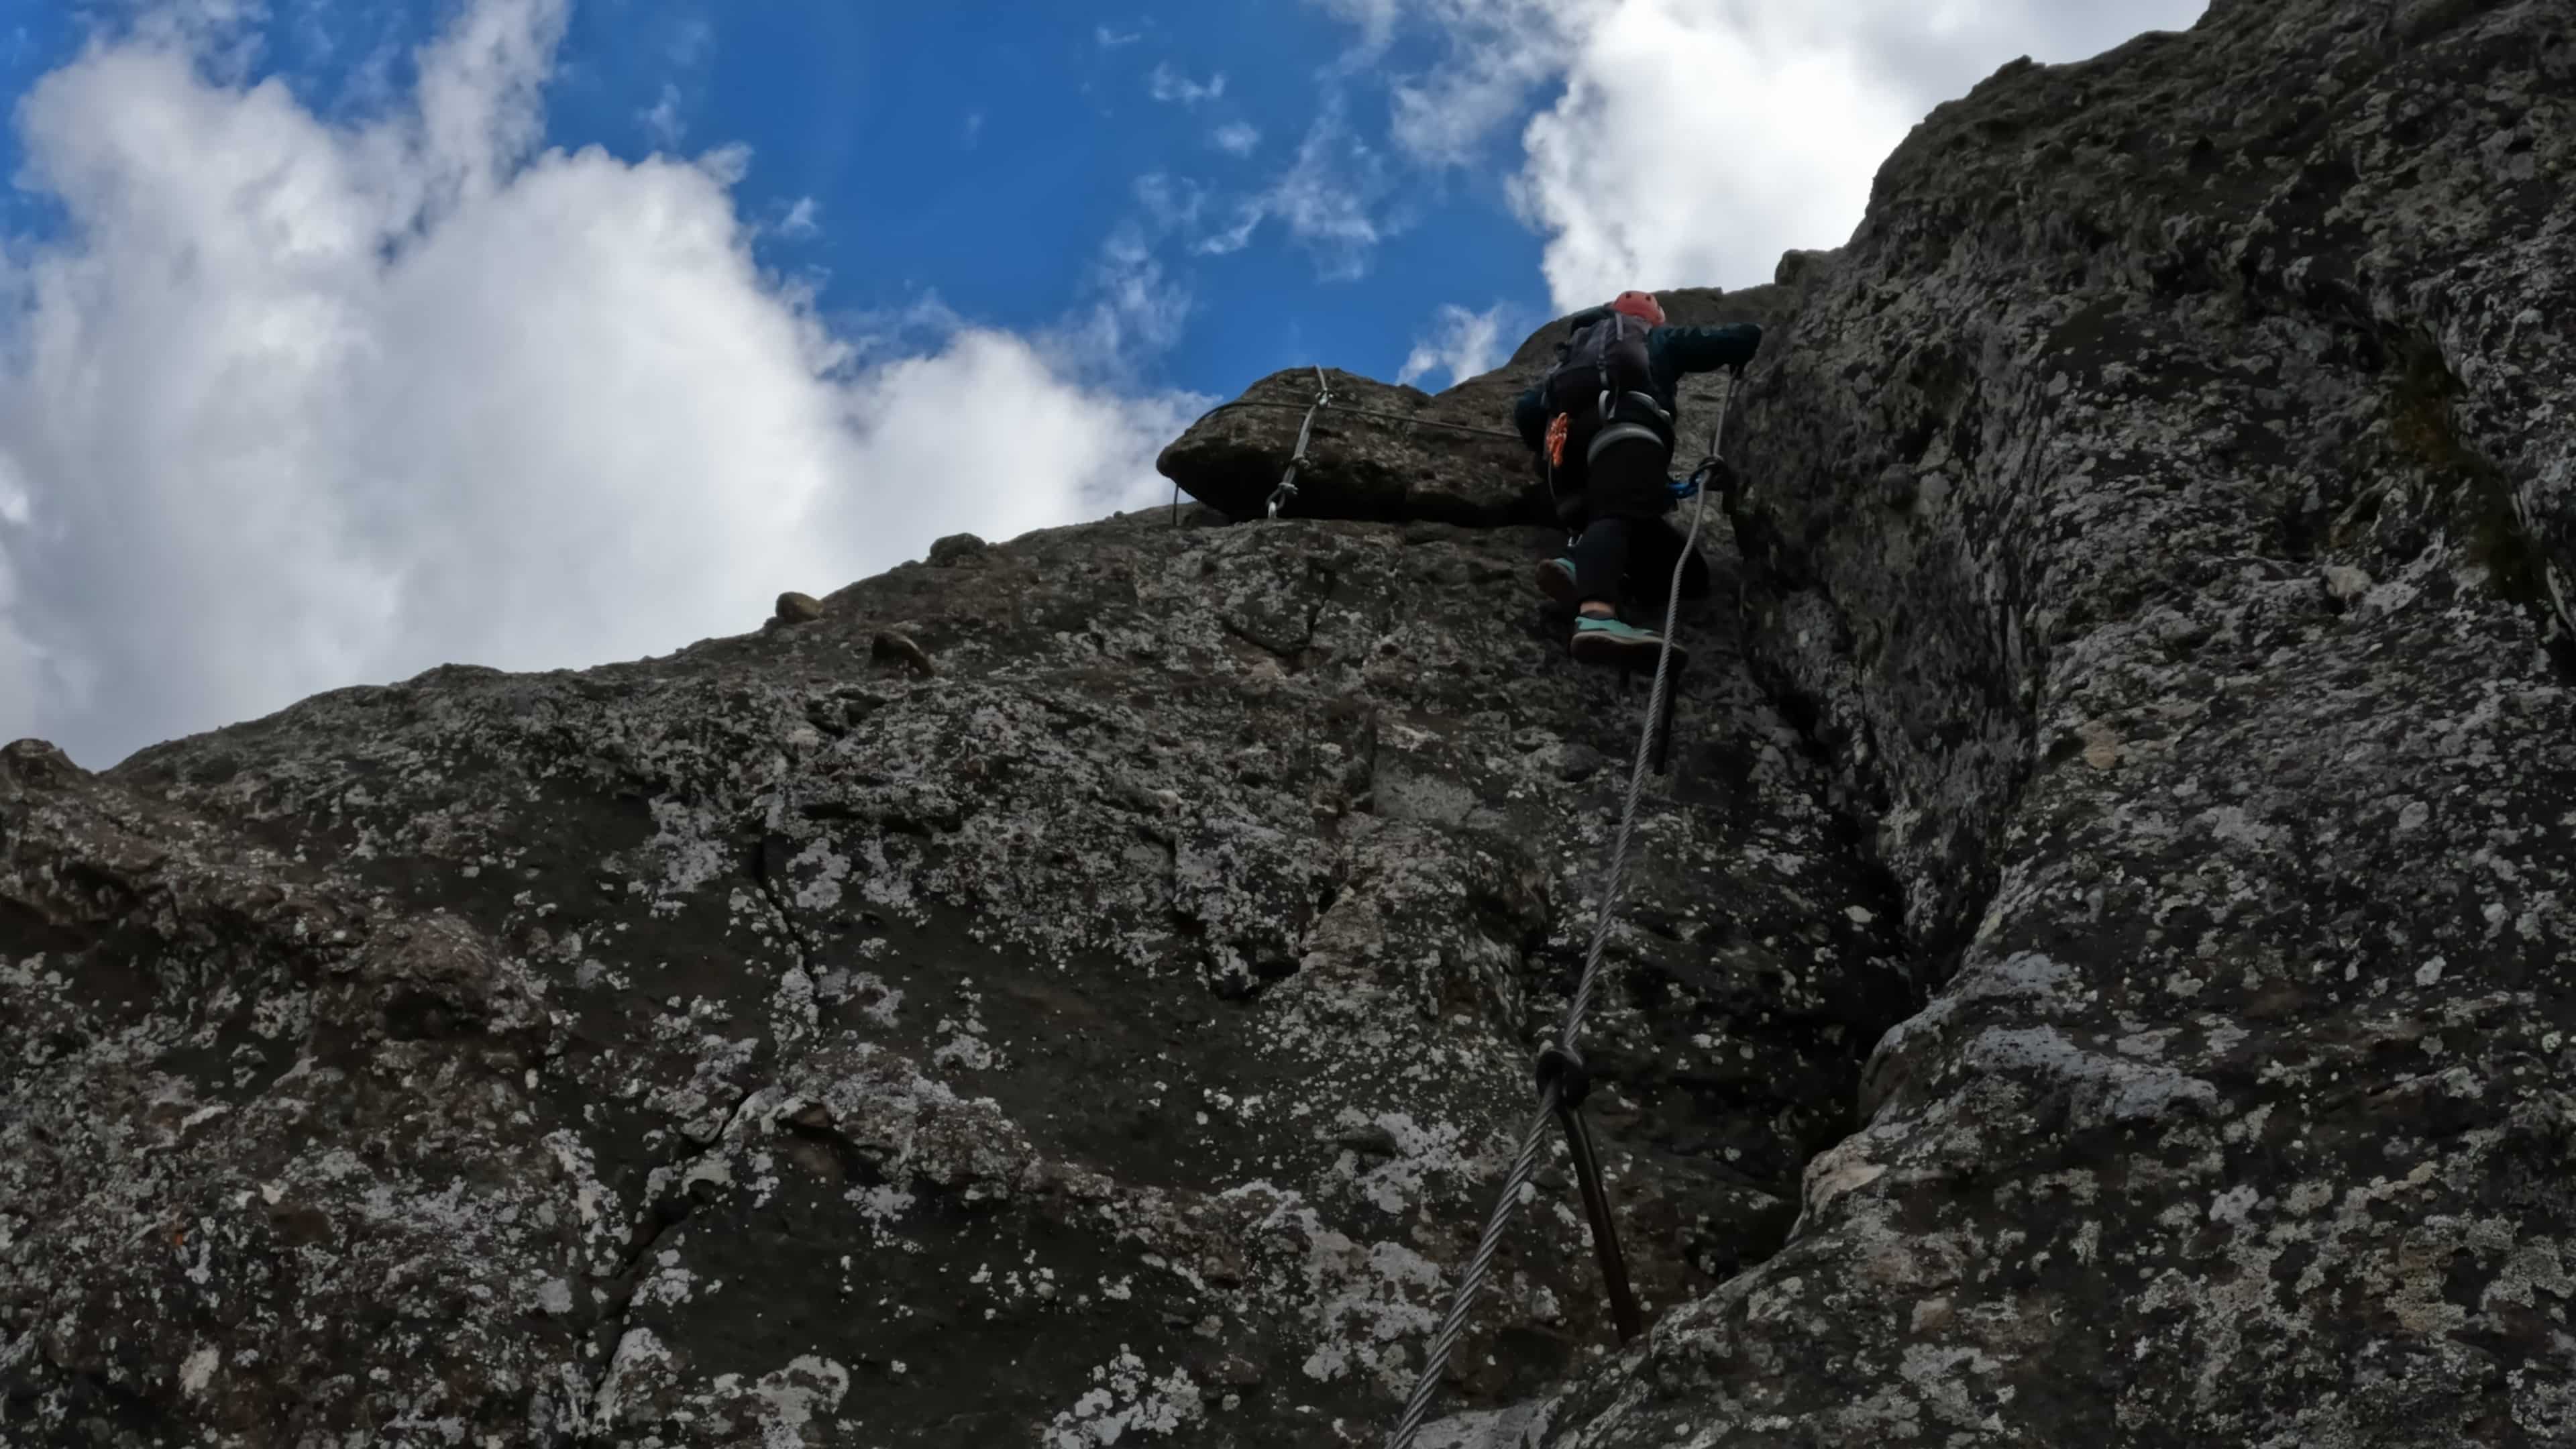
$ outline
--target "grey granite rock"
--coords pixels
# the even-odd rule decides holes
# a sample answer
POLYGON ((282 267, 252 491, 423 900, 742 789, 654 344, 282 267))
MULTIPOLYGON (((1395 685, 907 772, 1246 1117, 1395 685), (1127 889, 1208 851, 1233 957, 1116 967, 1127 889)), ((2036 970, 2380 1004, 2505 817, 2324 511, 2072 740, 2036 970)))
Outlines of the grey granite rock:
MULTIPOLYGON (((32 741, 0 753, 0 1370, 0 1440, 13 1444, 1374 1445, 1385 1431, 1527 1109, 1527 1056, 1574 980, 1643 691, 1573 668, 1529 568, 1549 552, 1518 443, 1325 414, 1289 520, 1254 524, 1314 392, 1282 373, 1174 443, 1164 467, 1204 503, 935 554, 832 595, 817 620, 573 675, 447 669, 151 751, 97 776, 32 741)), ((1922 124, 1882 171, 1861 231, 1748 293, 1664 293, 1678 321, 1760 320, 1770 334, 1729 441, 1746 487, 1707 523, 1715 598, 1689 610, 1677 769, 1646 792, 1643 856, 1586 1040, 1618 1205, 1652 1333, 1615 1351, 1561 1159, 1522 1210, 1426 1443, 1631 1449, 1900 1443, 2361 1446, 2576 1443, 2576 694, 2576 342, 2576 49, 2558 2, 2218 0, 2200 26, 2069 67, 2012 66, 1922 124)), ((1563 325, 1438 398, 1334 374, 1355 404, 1497 429, 1563 325)), ((1696 381, 1684 426, 1705 429, 1721 389, 1696 381)))
MULTIPOLYGON (((1618 770, 1566 775, 1566 747, 1624 760, 1636 697, 1562 659, 1564 623, 1528 583, 1544 534, 1337 522, 1174 530, 1160 511, 995 545, 972 570, 913 564, 835 595, 817 621, 573 676, 446 669, 391 689, 350 690, 90 776, 27 744, 0 791, 1 1003, 22 1040, 0 1124, 8 1421, 49 1442, 261 1442, 262 1425, 394 1439, 397 1419, 513 1442, 726 1443, 1101 1443, 1118 1433, 1252 1445, 1364 1440, 1403 1385, 1524 1113, 1533 1034, 1572 983, 1618 770), (875 646, 894 632, 939 662, 927 678, 875 646)), ((1657 846, 1614 947, 1622 973, 1589 1038, 1641 1292, 1661 1311, 1707 1291, 1786 1234, 1803 1162, 1846 1133, 1869 1046, 1916 1003, 1887 926, 1893 900, 1822 805, 1824 776, 1742 669, 1707 667, 1687 680, 1678 770, 1644 825, 1657 846)), ((1469 1400, 1523 1397, 1579 1369, 1611 1341, 1577 1206, 1559 1190, 1528 1214, 1462 1361, 1469 1400)))
POLYGON ((1789 1248, 1661 1325, 1652 1343, 1556 1406, 1550 1445, 2189 1443, 2322 1446, 2576 1443, 2570 1256, 2576 1253, 2576 978, 2576 671, 2567 633, 2576 214, 2576 51, 2562 5, 2219 1, 2190 36, 2149 36, 2085 66, 2010 68, 1922 125, 1881 172, 1870 215, 1747 406, 1749 635, 1763 671, 1839 762, 1838 799, 1875 828, 1939 998, 1878 1046, 1864 1097, 1869 1126, 1813 1163, 1789 1248), (1883 507, 1882 469, 1918 480, 1910 509, 1883 507))

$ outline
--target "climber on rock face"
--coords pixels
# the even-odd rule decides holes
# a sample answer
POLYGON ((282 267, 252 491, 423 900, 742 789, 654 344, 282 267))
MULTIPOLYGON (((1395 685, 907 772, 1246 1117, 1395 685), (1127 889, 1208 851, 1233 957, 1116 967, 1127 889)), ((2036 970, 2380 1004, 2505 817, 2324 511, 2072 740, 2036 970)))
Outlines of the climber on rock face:
MULTIPOLYGON (((1612 662, 1651 657, 1663 642, 1657 632, 1625 623, 1617 615, 1622 582, 1632 577, 1638 596, 1660 604, 1685 538, 1664 516, 1694 489, 1669 477, 1680 377, 1750 364, 1762 336, 1758 326, 1680 327, 1666 325, 1662 306, 1651 293, 1631 290, 1607 304, 1574 315, 1555 365, 1515 406, 1515 424, 1534 452, 1561 522, 1581 536, 1567 555, 1541 563, 1537 582, 1547 594, 1578 609, 1571 649, 1576 659, 1612 662)), ((1708 590, 1707 566, 1694 555, 1684 571, 1682 597, 1699 598, 1708 590)))

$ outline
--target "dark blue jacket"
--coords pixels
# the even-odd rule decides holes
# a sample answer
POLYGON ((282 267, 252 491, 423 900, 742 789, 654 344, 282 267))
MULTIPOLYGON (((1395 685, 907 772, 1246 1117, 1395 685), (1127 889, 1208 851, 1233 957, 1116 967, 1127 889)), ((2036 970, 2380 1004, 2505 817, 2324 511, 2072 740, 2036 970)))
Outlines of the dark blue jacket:
MULTIPOLYGON (((1653 388, 1658 404, 1670 413, 1676 409, 1679 380, 1682 376, 1747 365, 1753 360, 1763 332, 1752 323, 1710 327, 1657 326, 1649 330, 1645 343, 1653 388)), ((1515 408, 1515 426, 1527 445, 1535 451, 1542 446, 1548 421, 1543 404, 1544 379, 1520 396, 1515 408)), ((1608 307, 1596 307, 1570 317, 1569 335, 1610 314, 1608 307)))

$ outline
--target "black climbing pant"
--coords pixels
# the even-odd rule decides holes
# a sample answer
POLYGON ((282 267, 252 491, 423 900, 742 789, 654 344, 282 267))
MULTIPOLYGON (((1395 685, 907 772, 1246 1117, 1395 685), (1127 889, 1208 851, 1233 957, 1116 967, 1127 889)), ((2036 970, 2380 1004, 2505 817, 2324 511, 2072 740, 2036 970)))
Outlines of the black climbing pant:
MULTIPOLYGON (((1590 520, 1570 554, 1576 573, 1576 597, 1580 600, 1621 600, 1623 578, 1628 592, 1651 604, 1663 604, 1676 560, 1685 546, 1685 534, 1667 517, 1596 517, 1590 520)), ((1687 601, 1707 597, 1711 574, 1704 560, 1694 548, 1682 575, 1681 597, 1687 601)))
MULTIPOLYGON (((1633 447, 1595 468, 1566 470, 1574 477, 1558 476, 1554 485, 1581 522, 1582 534, 1569 555, 1575 567, 1577 600, 1619 602, 1625 593, 1652 604, 1661 605, 1686 537, 1668 518, 1673 508, 1668 451, 1633 447)), ((1684 571, 1681 592, 1686 601, 1706 597, 1710 584, 1708 567, 1694 549, 1684 571)))

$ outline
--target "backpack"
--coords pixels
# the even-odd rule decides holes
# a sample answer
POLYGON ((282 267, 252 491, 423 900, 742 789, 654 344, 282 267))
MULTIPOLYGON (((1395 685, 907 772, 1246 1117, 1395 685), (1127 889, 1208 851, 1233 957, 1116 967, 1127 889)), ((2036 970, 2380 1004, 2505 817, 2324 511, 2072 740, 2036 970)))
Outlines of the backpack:
POLYGON ((1551 423, 1542 461, 1558 494, 1559 512, 1581 504, 1566 495, 1582 490, 1596 446, 1614 441, 1604 433, 1637 434, 1636 442, 1658 442, 1667 458, 1674 443, 1673 423, 1668 410, 1656 397, 1647 343, 1649 324, 1616 311, 1576 331, 1558 347, 1558 359, 1541 384, 1541 398, 1551 423))
POLYGON ((1605 393, 1614 398, 1631 391, 1652 395, 1651 365, 1646 346, 1649 325, 1625 314, 1616 312, 1575 332, 1558 347, 1558 360, 1545 381, 1543 398, 1550 413, 1568 413, 1579 430, 1587 416, 1597 423, 1601 414, 1600 400, 1605 393))

